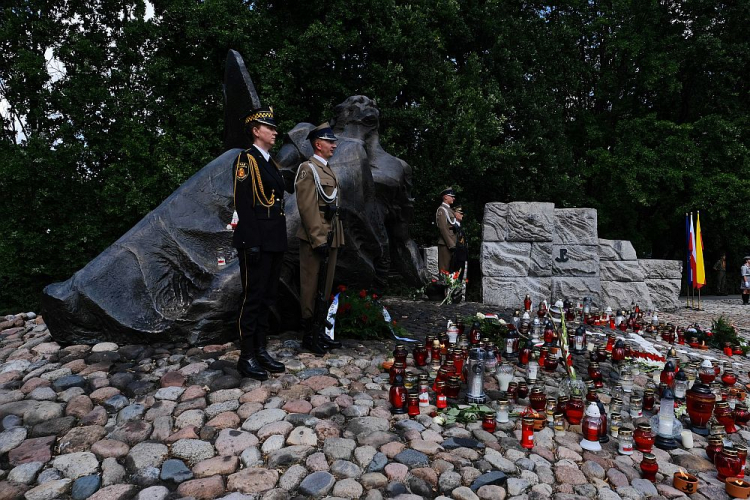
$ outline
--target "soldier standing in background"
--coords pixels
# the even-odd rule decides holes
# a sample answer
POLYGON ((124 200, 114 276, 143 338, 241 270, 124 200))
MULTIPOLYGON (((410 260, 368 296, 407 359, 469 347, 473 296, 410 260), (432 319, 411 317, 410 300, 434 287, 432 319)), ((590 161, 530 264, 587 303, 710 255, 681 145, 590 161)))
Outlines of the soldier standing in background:
POLYGON ((439 230, 438 243, 438 267, 439 271, 450 272, 451 257, 456 245, 455 225, 456 221, 455 215, 451 207, 455 200, 455 192, 450 186, 441 193, 442 202, 436 212, 436 224, 439 230))
POLYGON ((239 314, 238 325, 241 354, 236 368, 242 376, 262 380, 268 379, 268 371, 275 373, 285 372, 284 365, 272 358, 266 349, 270 310, 276 300, 284 253, 287 249, 286 222, 284 210, 284 191, 293 192, 286 185, 278 166, 268 153, 275 143, 277 132, 272 107, 261 107, 250 112, 244 119, 246 133, 254 143, 251 147, 239 154, 234 166, 234 203, 238 221, 233 236, 233 244, 238 253, 243 294, 239 314))
POLYGON ((330 295, 335 271, 338 249, 344 245, 343 227, 337 214, 339 203, 338 181, 328 162, 335 152, 337 139, 328 123, 324 123, 311 131, 308 136, 315 154, 299 166, 295 183, 297 202, 301 223, 297 235, 300 240, 300 298, 303 339, 302 346, 317 355, 322 355, 329 349, 341 347, 341 343, 330 338, 315 329, 313 314, 315 310, 315 302, 321 264, 327 255, 329 260, 323 295, 327 299, 330 295), (329 247, 328 236, 332 230, 333 238, 329 247))

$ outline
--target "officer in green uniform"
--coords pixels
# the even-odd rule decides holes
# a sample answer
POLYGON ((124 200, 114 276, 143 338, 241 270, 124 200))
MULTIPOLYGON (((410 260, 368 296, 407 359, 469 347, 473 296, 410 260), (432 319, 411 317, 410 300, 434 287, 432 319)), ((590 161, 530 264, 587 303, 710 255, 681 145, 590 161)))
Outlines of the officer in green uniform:
POLYGON ((323 355, 329 349, 340 347, 341 343, 314 331, 313 316, 321 263, 327 254, 329 259, 323 294, 326 299, 330 296, 335 271, 338 249, 344 245, 343 227, 338 212, 340 192, 337 177, 328 162, 336 149, 337 139, 328 123, 324 123, 311 131, 308 136, 314 151, 313 157, 301 164, 297 172, 295 190, 301 223, 297 235, 300 240, 300 297, 302 326, 304 333, 302 345, 308 350, 318 355, 323 355), (329 246, 328 235, 332 231, 332 239, 329 246))
POLYGON ((436 224, 439 230, 438 243, 438 265, 439 271, 450 272, 451 257, 456 245, 455 224, 456 220, 455 215, 451 207, 456 197, 453 189, 449 187, 441 192, 442 203, 438 208, 436 212, 436 224))
POLYGON ((251 147, 239 154, 234 164, 234 202, 238 220, 233 237, 233 245, 238 251, 242 288, 242 297, 237 325, 240 340, 241 354, 236 368, 242 376, 262 380, 268 379, 268 372, 279 373, 284 371, 284 365, 272 358, 266 349, 270 310, 276 301, 284 253, 287 249, 286 220, 284 210, 284 191, 292 192, 292 186, 286 184, 279 170, 279 166, 268 154, 275 142, 277 132, 272 107, 262 107, 251 111, 244 117, 245 131, 254 143, 251 147))

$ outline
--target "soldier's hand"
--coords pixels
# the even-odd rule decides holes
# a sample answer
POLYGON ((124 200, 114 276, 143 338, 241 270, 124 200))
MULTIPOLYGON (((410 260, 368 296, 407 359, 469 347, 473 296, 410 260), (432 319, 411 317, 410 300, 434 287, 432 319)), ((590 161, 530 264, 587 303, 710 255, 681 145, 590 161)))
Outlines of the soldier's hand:
POLYGON ((260 262, 260 248, 258 247, 251 247, 247 252, 249 264, 256 264, 260 262))
POLYGON ((326 243, 314 248, 314 250, 319 256, 324 257, 328 254, 329 250, 329 245, 326 243))

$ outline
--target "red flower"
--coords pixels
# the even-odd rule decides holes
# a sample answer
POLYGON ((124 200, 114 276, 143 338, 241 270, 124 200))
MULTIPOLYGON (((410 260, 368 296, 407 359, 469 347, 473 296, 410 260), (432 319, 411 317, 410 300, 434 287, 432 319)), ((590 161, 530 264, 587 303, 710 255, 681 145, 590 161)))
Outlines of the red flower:
POLYGON ((343 292, 347 290, 347 287, 344 285, 339 285, 337 288, 337 289, 339 292, 343 292))
POLYGON ((348 312, 351 308, 351 304, 349 303, 345 303, 343 307, 343 311, 344 313, 348 312))
POLYGON ((438 280, 433 278, 431 281, 432 283, 436 283, 437 281, 438 280))
POLYGON ((329 302, 330 301, 332 302, 334 299, 335 298, 333 294, 331 294, 329 298, 329 302))
POLYGON ((374 300, 376 300, 380 297, 376 294, 372 294, 372 299, 374 300))
POLYGON ((362 289, 359 293, 360 298, 364 299, 367 295, 367 294, 366 290, 362 289))

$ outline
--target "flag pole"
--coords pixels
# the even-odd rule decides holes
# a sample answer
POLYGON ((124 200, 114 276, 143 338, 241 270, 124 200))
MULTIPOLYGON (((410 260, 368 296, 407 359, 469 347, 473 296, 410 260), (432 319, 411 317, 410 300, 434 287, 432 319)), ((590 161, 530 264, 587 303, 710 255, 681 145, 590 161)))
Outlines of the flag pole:
POLYGON ((688 254, 685 267, 686 273, 686 287, 687 285, 686 294, 686 309, 690 309, 691 276, 690 259, 689 255, 690 249, 690 242, 689 244, 690 237, 689 220, 689 216, 687 212, 685 214, 686 236, 686 251, 688 254))
POLYGON ((701 311, 701 298, 700 287, 698 290, 698 308, 697 310, 701 311))

